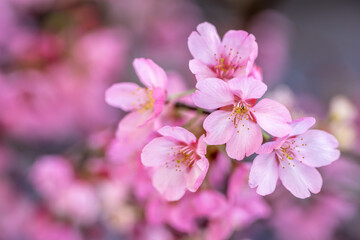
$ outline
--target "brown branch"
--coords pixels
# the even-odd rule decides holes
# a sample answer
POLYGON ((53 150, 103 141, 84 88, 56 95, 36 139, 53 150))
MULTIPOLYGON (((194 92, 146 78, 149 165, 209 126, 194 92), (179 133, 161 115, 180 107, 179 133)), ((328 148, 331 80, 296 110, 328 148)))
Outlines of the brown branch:
MULTIPOLYGON (((183 103, 178 102, 176 103, 175 104, 175 108, 183 108, 194 111, 199 111, 197 110, 201 109, 194 106, 183 103)), ((203 114, 205 114, 209 115, 211 112, 203 109, 201 110, 203 114)))

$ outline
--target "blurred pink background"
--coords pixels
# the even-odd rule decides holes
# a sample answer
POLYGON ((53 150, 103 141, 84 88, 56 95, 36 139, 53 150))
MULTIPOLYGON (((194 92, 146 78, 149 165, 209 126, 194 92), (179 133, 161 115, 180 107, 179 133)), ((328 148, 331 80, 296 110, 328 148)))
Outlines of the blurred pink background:
MULTIPOLYGON (((259 46, 259 55, 256 62, 262 69, 264 81, 269 87, 268 95, 287 106, 294 117, 309 115, 316 116, 318 128, 327 130, 338 138, 343 157, 332 165, 320 169, 325 181, 322 192, 305 200, 296 199, 281 187, 270 197, 249 196, 235 204, 257 210, 232 230, 231 239, 273 240, 278 239, 325 240, 360 239, 360 137, 359 95, 360 87, 360 48, 359 43, 360 1, 346 1, 212 0, 0 0, 0 239, 9 240, 155 239, 202 239, 227 226, 217 218, 203 214, 208 210, 199 209, 195 214, 185 214, 193 211, 192 201, 217 202, 218 206, 203 206, 212 209, 220 208, 227 189, 220 189, 229 179, 229 167, 219 154, 214 161, 215 170, 210 170, 209 184, 224 194, 219 196, 213 192, 186 196, 184 201, 177 205, 165 202, 156 195, 148 176, 134 154, 141 152, 141 137, 153 134, 146 130, 127 139, 128 145, 125 149, 114 139, 117 125, 124 113, 107 105, 104 99, 104 91, 114 82, 139 81, 131 64, 136 57, 151 58, 168 72, 171 79, 171 89, 174 93, 193 88, 197 82, 187 66, 191 56, 187 46, 187 38, 200 22, 207 21, 215 25, 221 37, 229 29, 242 29, 254 34, 259 46), (248 205, 250 201, 259 202, 257 207, 248 205)), ((163 121, 184 123, 174 115, 163 121)), ((228 195, 244 194, 228 189, 228 195)))

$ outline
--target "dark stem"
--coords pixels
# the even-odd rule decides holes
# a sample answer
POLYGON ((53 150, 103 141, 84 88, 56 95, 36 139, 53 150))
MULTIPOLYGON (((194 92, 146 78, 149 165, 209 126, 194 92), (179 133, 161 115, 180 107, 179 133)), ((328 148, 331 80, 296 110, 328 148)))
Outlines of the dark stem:
MULTIPOLYGON (((184 103, 177 102, 175 105, 175 108, 183 108, 194 111, 198 111, 200 109, 194 106, 189 105, 184 103)), ((205 114, 209 115, 212 112, 202 109, 202 113, 205 114)))

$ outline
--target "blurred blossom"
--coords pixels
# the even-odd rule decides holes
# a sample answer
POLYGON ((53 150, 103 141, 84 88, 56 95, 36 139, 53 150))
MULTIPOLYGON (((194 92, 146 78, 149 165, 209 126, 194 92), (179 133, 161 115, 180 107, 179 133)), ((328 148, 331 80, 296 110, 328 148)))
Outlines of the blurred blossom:
POLYGON ((63 217, 67 217, 71 219, 76 223, 86 225, 93 224, 97 221, 99 213, 99 200, 93 187, 89 184, 85 182, 78 181, 74 181, 69 187, 60 192, 56 199, 51 203, 51 207, 56 214, 63 217))
POLYGON ((296 94, 296 92, 287 85, 280 84, 275 87, 271 88, 265 95, 265 96, 275 100, 285 105, 289 110, 293 119, 297 119, 311 115, 318 117, 325 118, 324 112, 325 114, 325 107, 316 97, 307 95, 296 94))
POLYGON ((154 137, 154 124, 148 124, 144 126, 134 128, 133 122, 129 121, 125 121, 123 120, 121 124, 121 131, 120 129, 120 123, 117 133, 116 132, 117 137, 108 145, 107 152, 107 158, 110 162, 114 164, 118 163, 127 162, 131 159, 135 158, 138 155, 145 144, 154 137), (121 136, 120 131, 123 133, 127 133, 122 135, 121 136))
POLYGON ((358 200, 358 196, 350 196, 347 192, 352 184, 355 188, 354 184, 358 176, 360 170, 359 166, 355 165, 346 159, 342 159, 331 165, 323 168, 324 184, 323 191, 317 196, 304 201, 300 201, 292 198, 281 189, 276 197, 272 198, 274 202, 274 209, 275 213, 272 223, 276 228, 278 236, 282 239, 337 239, 333 235, 339 226, 354 217, 356 211, 356 203, 358 200))
POLYGON ((128 45, 126 37, 126 32, 120 30, 110 29, 100 29, 102 30, 95 31, 85 35, 78 41, 74 47, 74 57, 81 67, 82 67, 89 71, 88 76, 106 82, 113 81, 112 79, 115 75, 115 73, 119 73, 123 70, 125 63, 124 55, 125 56, 128 45))
POLYGON ((29 200, 25 198, 19 193, 18 193, 12 185, 4 179, 0 179, 0 210, 1 214, 0 219, 0 225, 1 237, 5 239, 18 239, 23 237, 21 232, 18 230, 24 228, 33 211, 34 207, 29 200))
POLYGON ((39 211, 39 212, 34 214, 29 222, 26 227, 26 231, 31 240, 46 240, 50 239, 59 240, 82 240, 82 238, 79 230, 72 228, 72 226, 61 222, 57 222, 55 219, 51 219, 49 215, 44 212, 39 211))
POLYGON ((60 156, 55 156, 47 155, 49 156, 44 156, 37 160, 34 165, 30 168, 29 175, 30 179, 34 185, 35 189, 46 198, 50 200, 53 200, 58 197, 61 192, 72 184, 74 177, 73 167, 68 159, 66 159, 60 156))
POLYGON ((3 93, 0 99, 0 105, 3 110, 0 114, 0 120, 8 133, 24 138, 38 138, 49 137, 54 134, 60 137, 70 129, 71 119, 69 118, 70 112, 63 103, 63 100, 60 96, 60 92, 55 90, 58 86, 49 82, 42 72, 28 71, 15 73, 7 76, 0 76, 1 85, 3 85, 3 93), (57 110, 57 114, 51 113, 55 107, 57 110))
MULTIPOLYGON (((70 43, 66 35, 38 29, 36 31, 23 25, 21 31, 16 31, 7 37, 13 37, 12 41, 4 42, 10 60, 4 64, 4 71, 0 71, 0 85, 4 93, 0 98, 0 107, 5 110, 0 115, 0 123, 4 125, 7 132, 19 138, 28 139, 44 139, 73 137, 80 133, 104 126, 113 121, 111 109, 106 106, 103 100, 104 91, 115 78, 121 74, 124 66, 128 40, 124 31, 117 29, 104 28, 90 31, 79 36, 74 36, 70 43), (57 114, 52 113, 53 109, 57 109, 57 114)), ((43 6, 40 1, 38 4, 43 6)))
POLYGON ((227 156, 223 153, 222 152, 218 152, 215 159, 214 159, 212 163, 212 167, 209 170, 209 181, 213 187, 218 188, 224 185, 226 179, 231 169, 231 162, 227 156))
POLYGON ((265 201, 256 193, 254 189, 250 189, 247 185, 249 175, 250 165, 246 163, 238 166, 232 174, 230 179, 227 193, 228 201, 226 209, 213 219, 210 221, 209 228, 207 235, 207 239, 217 240, 218 239, 227 239, 231 235, 233 231, 246 229, 251 224, 260 219, 269 217, 271 210, 265 201))
POLYGON ((102 129, 102 130, 94 132, 92 132, 90 136, 87 137, 86 143, 89 147, 91 149, 96 150, 105 149, 109 144, 114 135, 113 131, 110 131, 110 129, 102 129))
POLYGON ((141 228, 139 236, 136 236, 137 239, 142 240, 171 240, 176 239, 171 233, 168 229, 162 226, 156 226, 146 225, 141 228))
POLYGON ((97 187, 98 189, 101 202, 102 210, 103 210, 102 214, 105 221, 117 231, 124 232, 131 231, 133 227, 136 223, 138 219, 138 211, 135 206, 131 205, 128 201, 128 196, 130 191, 129 187, 120 181, 114 180, 112 181, 104 181, 97 187))
POLYGON ((8 43, 8 48, 9 52, 12 56, 14 61, 17 61, 17 65, 20 67, 29 68, 40 68, 45 66, 51 63, 61 60, 62 54, 64 54, 64 40, 55 35, 50 33, 44 32, 35 32, 27 30, 18 31, 11 42, 8 43))
POLYGON ((358 108, 345 96, 340 95, 333 98, 330 103, 329 115, 330 121, 330 130, 337 138, 339 140, 340 148, 347 150, 352 149, 357 146, 357 142, 356 142, 358 134, 357 130, 359 129, 356 122, 356 119, 359 115, 358 108))
POLYGON ((305 204, 296 204, 283 201, 279 202, 279 209, 275 217, 274 224, 278 232, 280 239, 289 239, 290 236, 293 239, 332 239, 331 236, 338 226, 340 221, 347 217, 348 213, 353 210, 347 205, 348 203, 333 196, 326 196, 326 195, 312 200, 309 206, 301 206, 305 204))
POLYGON ((277 86, 268 92, 267 91, 266 96, 277 101, 281 103, 292 111, 291 112, 292 114, 296 105, 296 98, 295 93, 288 87, 290 86, 282 85, 277 85, 277 86))
POLYGON ((338 95, 340 96, 335 96, 330 103, 330 109, 329 113, 331 118, 335 121, 348 121, 350 122, 355 120, 358 115, 359 114, 357 109, 353 103, 346 96, 338 95))
POLYGON ((244 163, 235 169, 229 181, 228 196, 230 201, 233 206, 232 210, 238 211, 237 218, 241 219, 235 219, 235 225, 238 225, 242 227, 245 227, 260 218, 265 218, 269 216, 271 211, 264 199, 258 196, 253 189, 248 188, 246 184, 248 182, 250 169, 250 164, 244 163))
POLYGON ((147 220, 152 224, 162 224, 167 223, 180 232, 194 234, 200 231, 203 226, 201 224, 201 219, 210 219, 214 218, 223 212, 226 208, 227 204, 225 196, 218 192, 210 190, 208 191, 204 190, 192 195, 187 194, 178 202, 174 204, 165 201, 160 198, 155 198, 151 199, 147 206, 146 211, 147 220))
MULTIPOLYGON (((18 27, 17 22, 16 14, 9 1, 5 0, 0 2, 0 29, 2 29, 0 32, 0 44, 1 48, 4 44, 6 44, 8 39, 16 32, 18 27)), ((1 56, 0 58, 3 62, 4 60, 4 56, 1 56)))

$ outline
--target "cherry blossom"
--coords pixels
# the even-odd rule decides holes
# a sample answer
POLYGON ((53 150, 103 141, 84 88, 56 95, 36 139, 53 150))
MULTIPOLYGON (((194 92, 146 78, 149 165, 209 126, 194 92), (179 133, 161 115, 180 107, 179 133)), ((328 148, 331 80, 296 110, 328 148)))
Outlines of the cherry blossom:
POLYGON ((199 81, 196 86, 198 90, 193 95, 193 100, 196 105, 202 108, 209 109, 221 109, 211 113, 205 120, 203 126, 207 133, 205 140, 209 145, 217 145, 226 144, 226 152, 232 158, 239 160, 254 153, 260 146, 263 140, 261 128, 272 135, 279 137, 283 137, 289 133, 291 128, 287 123, 291 121, 291 117, 289 111, 281 104, 269 99, 263 99, 256 104, 256 100, 264 94, 267 88, 263 82, 256 80, 252 77, 233 78, 228 83, 216 78, 211 78, 199 81))
MULTIPOLYGON (((352 99, 346 92, 332 100, 329 112, 322 97, 330 97, 325 91, 334 84, 312 84, 314 94, 320 85, 323 91, 315 98, 292 82, 287 86, 277 87, 263 97, 269 86, 279 80, 286 69, 291 24, 274 11, 263 11, 246 23, 247 31, 225 29, 221 24, 201 23, 202 7, 190 0, 142 0, 122 1, 114 0, 94 1, 4 0, 0 2, 0 174, 0 239, 55 240, 112 239, 161 240, 190 239, 194 240, 257 239, 265 237, 284 239, 360 239, 348 222, 357 225, 359 178, 359 118, 355 94, 352 99), (320 118, 318 128, 330 131, 338 140, 324 131, 308 129, 316 122, 313 118, 296 119, 310 112, 320 118), (337 148, 345 150, 345 158, 335 161, 340 156, 337 148), (165 71, 151 59, 176 71, 165 71), (148 58, 130 58, 140 53, 148 58), (310 194, 319 192, 321 187, 321 193, 306 199, 310 194), (196 89, 188 88, 196 83, 196 89)), ((304 67, 318 79, 336 63, 332 57, 330 62, 314 61, 304 67)), ((224 24, 232 25, 231 16, 219 16, 224 24)), ((304 70, 303 64, 296 60, 296 69, 304 70)), ((295 74, 295 79, 305 80, 302 74, 295 74)), ((356 79, 353 71, 345 76, 356 79)))
POLYGON ((147 167, 156 167, 152 180, 154 186, 164 198, 170 201, 174 201, 180 199, 184 194, 186 190, 194 192, 199 188, 207 172, 209 164, 207 158, 205 157, 206 151, 206 145, 204 141, 204 136, 201 136, 198 141, 193 134, 185 129, 180 127, 172 127, 166 126, 157 131, 163 136, 154 139, 145 146, 141 154, 142 163, 147 167))
POLYGON ((167 76, 163 69, 149 59, 138 58, 133 61, 133 65, 140 80, 145 86, 145 89, 134 83, 128 82, 113 84, 106 92, 106 101, 109 105, 120 108, 125 111, 132 111, 124 119, 125 122, 131 122, 136 126, 142 125, 160 114, 164 106, 166 98, 166 92, 165 87, 167 83, 167 76))
MULTIPOLYGON (((228 31, 224 36, 223 40, 221 41, 216 29, 213 25, 207 22, 197 25, 197 31, 192 32, 188 39, 188 47, 194 59, 190 60, 189 65, 190 69, 195 75, 198 81, 203 79, 216 77, 225 80, 229 80, 235 77, 239 77, 248 76, 251 72, 253 68, 255 60, 258 54, 258 46, 253 35, 241 30, 237 31, 233 30, 228 31)), ((254 71, 259 71, 259 69, 255 67, 254 71)))
POLYGON ((51 208, 53 212, 60 216, 69 217, 77 224, 88 225, 93 224, 97 219, 100 212, 100 208, 99 201, 96 194, 95 189, 91 185, 86 182, 82 181, 74 180, 74 182, 67 188, 60 192, 58 197, 51 204, 51 208))
POLYGON ((289 135, 264 144, 257 152, 259 154, 255 159, 252 166, 249 178, 249 184, 252 188, 257 187, 257 193, 261 195, 266 195, 272 193, 275 189, 278 177, 280 179, 285 188, 291 192, 295 196, 299 198, 306 198, 310 196, 310 192, 314 193, 318 193, 322 186, 322 177, 315 167, 320 167, 328 165, 339 158, 340 152, 336 149, 338 145, 338 141, 330 134, 320 130, 307 130, 315 124, 315 119, 310 117, 294 120, 291 124, 292 130, 289 135))

